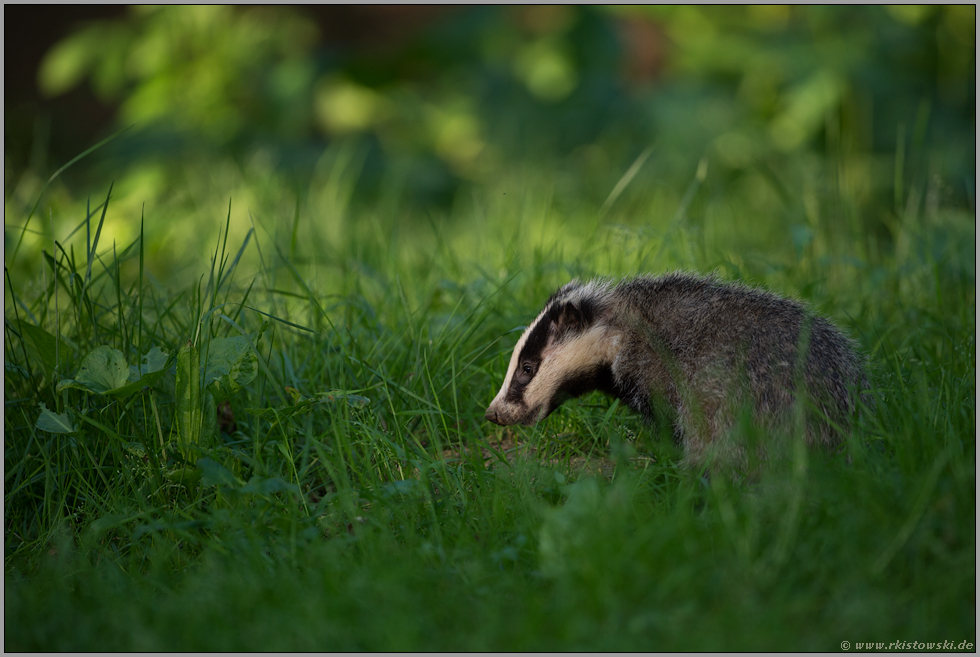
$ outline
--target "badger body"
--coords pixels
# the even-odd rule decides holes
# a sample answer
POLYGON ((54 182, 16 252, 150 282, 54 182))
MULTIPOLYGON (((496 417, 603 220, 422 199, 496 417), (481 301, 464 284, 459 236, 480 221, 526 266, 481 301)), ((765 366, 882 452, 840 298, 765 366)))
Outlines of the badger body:
MULTIPOLYGON (((800 302, 717 278, 679 273, 626 279, 615 285, 608 281, 570 282, 555 292, 519 339, 511 358, 503 385, 485 413, 486 419, 499 425, 536 424, 567 400, 597 389, 618 398, 652 422, 662 409, 673 409, 674 434, 682 444, 688 465, 701 464, 709 454, 743 459, 745 447, 733 438, 747 411, 754 425, 771 434, 802 433, 807 443, 835 445, 849 426, 859 392, 869 387, 863 365, 851 341, 827 320, 812 313, 800 302)), ((767 446, 761 445, 761 457, 767 457, 767 446)))

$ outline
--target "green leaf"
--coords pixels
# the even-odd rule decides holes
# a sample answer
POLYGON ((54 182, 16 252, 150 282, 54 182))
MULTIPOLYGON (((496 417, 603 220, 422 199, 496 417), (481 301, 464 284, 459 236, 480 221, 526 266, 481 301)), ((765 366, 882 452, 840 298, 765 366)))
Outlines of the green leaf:
POLYGON ((201 446, 210 447, 215 443, 217 428, 217 404, 213 395, 209 391, 204 391, 203 396, 202 421, 200 440, 201 446))
POLYGON ((198 458, 196 463, 202 474, 201 485, 206 486, 223 485, 237 488, 239 484, 231 470, 211 459, 206 457, 198 458))
POLYGON ((146 376, 163 370, 169 358, 169 354, 163 351, 158 347, 153 347, 142 357, 140 365, 136 366, 130 366, 130 373, 129 380, 133 382, 137 381, 146 376))
POLYGON ((122 352, 111 347, 102 345, 86 356, 83 360, 76 379, 64 379, 57 384, 57 391, 72 388, 123 398, 155 384, 165 372, 164 368, 168 360, 168 354, 157 347, 151 348, 143 358, 140 366, 127 366, 122 352))
POLYGON ((91 535, 97 535, 109 530, 122 526, 140 517, 139 515, 117 514, 107 514, 93 521, 89 526, 87 531, 91 535))
POLYGON ((162 377, 165 372, 164 368, 168 362, 169 354, 163 351, 158 347, 153 347, 143 357, 139 366, 129 366, 129 375, 127 384, 118 388, 105 392, 118 398, 122 398, 139 391, 146 387, 151 387, 162 377))
POLYGON ((267 495, 276 492, 288 490, 299 493, 298 487, 294 484, 289 483, 277 477, 273 478, 265 478, 256 475, 251 478, 248 483, 240 488, 238 492, 245 493, 263 495, 267 495))
POLYGON ((66 388, 76 388, 100 394, 110 394, 125 386, 129 377, 129 368, 121 351, 106 345, 102 345, 93 350, 83 358, 75 379, 63 379, 56 385, 59 392, 66 388))
POLYGON ((190 461, 192 447, 200 443, 202 423, 202 397, 200 383, 200 354, 190 341, 177 353, 176 378, 175 393, 176 391, 175 412, 180 450, 185 459, 190 461))
POLYGON ((252 335, 213 339, 210 343, 205 370, 205 385, 218 402, 226 400, 254 380, 258 370, 258 360, 252 345, 252 335))
POLYGON ((198 468, 191 466, 183 465, 164 471, 164 476, 168 481, 185 485, 189 488, 193 488, 197 484, 201 477, 201 472, 198 468))
POLYGON ((145 387, 152 386, 165 372, 161 370, 137 381, 129 383, 121 387, 106 391, 104 394, 111 395, 119 398, 123 398, 141 390, 145 387))
POLYGON ((66 372, 71 370, 76 351, 61 338, 58 338, 41 328, 21 320, 15 320, 10 322, 19 334, 29 354, 34 361, 41 363, 49 374, 55 370, 66 372))
POLYGON ((36 424, 37 428, 50 433, 59 434, 70 434, 78 431, 67 413, 56 414, 48 409, 43 402, 38 405, 41 412, 36 424))

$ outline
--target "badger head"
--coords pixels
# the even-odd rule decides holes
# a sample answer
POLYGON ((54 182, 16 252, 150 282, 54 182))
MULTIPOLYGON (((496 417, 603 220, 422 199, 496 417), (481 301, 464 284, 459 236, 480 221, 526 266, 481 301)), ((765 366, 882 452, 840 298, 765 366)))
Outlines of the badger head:
POLYGON ((553 294, 538 317, 525 330, 514 349, 502 387, 486 411, 485 419, 500 425, 532 425, 545 418, 566 400, 596 389, 608 389, 611 384, 611 365, 619 347, 620 337, 608 324, 610 290, 608 284, 598 281, 583 284, 573 280, 553 294))

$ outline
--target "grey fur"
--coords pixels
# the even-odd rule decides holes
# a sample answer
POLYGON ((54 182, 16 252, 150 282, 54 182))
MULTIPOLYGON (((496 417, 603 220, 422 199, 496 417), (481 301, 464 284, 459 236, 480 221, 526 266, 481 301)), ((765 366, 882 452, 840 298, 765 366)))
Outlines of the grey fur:
MULTIPOLYGON (((715 456, 743 463, 746 447, 736 439, 743 410, 767 436, 803 434, 807 444, 837 445, 850 427, 858 395, 869 388, 863 360, 852 342, 838 328, 797 301, 721 279, 676 272, 660 276, 626 279, 615 285, 607 281, 571 282, 555 293, 515 347, 504 385, 486 412, 486 418, 498 424, 535 424, 569 398, 597 389, 619 398, 652 422, 657 408, 673 409, 675 433, 683 445, 687 464, 698 465, 715 456)), ((763 444, 757 454, 763 458, 770 456, 774 447, 763 444)))

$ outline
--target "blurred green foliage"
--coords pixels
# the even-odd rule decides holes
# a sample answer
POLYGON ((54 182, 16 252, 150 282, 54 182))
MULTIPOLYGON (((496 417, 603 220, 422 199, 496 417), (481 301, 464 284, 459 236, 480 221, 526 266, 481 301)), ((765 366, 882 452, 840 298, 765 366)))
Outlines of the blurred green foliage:
POLYGON ((101 99, 118 105, 118 123, 179 135, 190 142, 247 151, 258 146, 312 146, 355 133, 369 138, 383 160, 422 162, 445 180, 481 179, 516 158, 565 156, 591 144, 616 163, 655 143, 660 161, 689 164, 710 151, 721 167, 738 171, 775 155, 826 147, 826 131, 845 130, 858 151, 893 154, 898 142, 930 129, 947 150, 942 165, 947 175, 971 177, 975 106, 975 8, 971 6, 772 6, 630 7, 601 9, 578 6, 489 7, 459 8, 438 14, 425 29, 387 47, 342 51, 320 40, 317 25, 298 7, 169 6, 133 9, 125 20, 102 21, 81 28, 50 51, 39 72, 40 88, 53 96, 88 81, 101 99))
MULTIPOLYGON (((107 233, 123 244, 134 237, 136 216, 167 217, 150 236, 149 258, 171 256, 209 241, 183 227, 179 217, 202 212, 220 219, 226 199, 261 216, 289 216, 300 206, 343 219, 344 207, 359 203, 404 215, 439 212, 492 188, 545 185, 555 210, 605 212, 615 199, 621 221, 645 223, 658 208, 683 206, 697 216, 700 201, 682 201, 682 190, 695 183, 713 197, 752 197, 757 213, 781 217, 799 247, 806 246, 823 189, 805 191, 803 207, 786 207, 787 191, 819 175, 846 188, 855 206, 833 210, 843 223, 894 248, 895 223, 927 204, 973 208, 975 192, 975 6, 731 6, 619 7, 557 6, 372 9, 395 28, 352 44, 328 37, 309 7, 134 6, 124 18, 84 24, 50 51, 38 71, 38 85, 51 96, 85 84, 116 111, 118 127, 135 127, 71 170, 48 193, 50 226, 29 225, 27 249, 37 254, 41 237, 77 230, 77 200, 104 194, 104 181, 114 178, 117 216, 106 219, 107 233), (651 208, 649 188, 668 190, 665 200, 651 208), (402 21, 400 12, 429 11, 421 21, 402 21)), ((5 195, 8 232, 26 217, 50 171, 8 171, 5 195)), ((232 222, 243 237, 246 221, 232 222)))
POLYGON ((121 124, 157 125, 209 138, 220 144, 247 134, 269 132, 284 138, 309 132, 309 90, 314 80, 313 50, 317 36, 316 28, 293 11, 261 7, 240 11, 228 6, 134 7, 128 20, 98 22, 85 26, 50 50, 39 71, 39 85, 45 93, 56 96, 88 79, 98 96, 107 103, 119 102, 118 117, 121 124))

